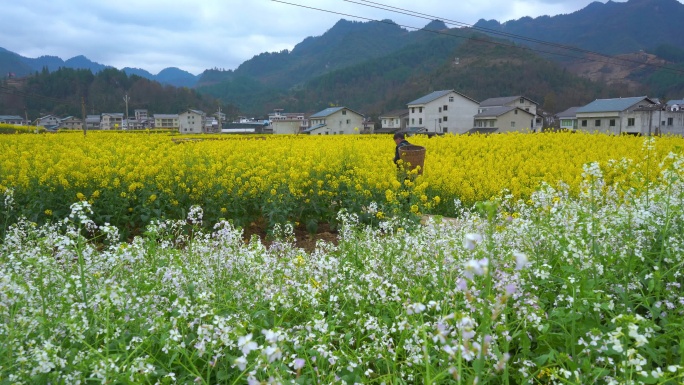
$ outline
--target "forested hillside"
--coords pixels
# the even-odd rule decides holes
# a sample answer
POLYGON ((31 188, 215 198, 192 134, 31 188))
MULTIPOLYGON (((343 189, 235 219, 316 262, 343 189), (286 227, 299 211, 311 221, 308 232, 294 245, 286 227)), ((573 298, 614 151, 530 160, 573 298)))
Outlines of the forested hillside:
POLYGON ((392 109, 405 107, 406 103, 434 90, 454 89, 478 100, 494 97, 522 94, 533 99, 552 112, 576 105, 586 104, 595 98, 619 96, 622 88, 619 84, 609 86, 587 80, 572 74, 550 60, 541 58, 532 51, 511 46, 467 29, 456 29, 438 34, 423 31, 422 35, 414 37, 414 42, 382 58, 370 59, 358 64, 317 76, 301 85, 287 90, 267 86, 255 78, 241 77, 210 86, 200 88, 200 91, 236 104, 244 111, 268 111, 274 108, 284 108, 291 111, 316 111, 331 105, 345 105, 371 115, 377 115, 392 109))
MULTIPOLYGON (((4 114, 8 114, 24 116, 25 112, 32 118, 50 114, 62 116, 72 115, 82 117, 82 97, 85 101, 87 114, 94 114, 124 112, 125 108, 124 95, 130 98, 128 105, 130 113, 135 109, 147 109, 150 114, 159 113, 179 113, 189 108, 199 109, 209 113, 216 112, 220 103, 208 95, 203 95, 191 89, 168 86, 137 76, 129 76, 122 71, 109 68, 94 74, 89 70, 78 70, 67 68, 62 68, 51 73, 46 69, 20 82, 4 82, 0 88, 0 110, 4 114)), ((221 104, 222 111, 232 115, 237 115, 235 108, 227 104, 221 104)))

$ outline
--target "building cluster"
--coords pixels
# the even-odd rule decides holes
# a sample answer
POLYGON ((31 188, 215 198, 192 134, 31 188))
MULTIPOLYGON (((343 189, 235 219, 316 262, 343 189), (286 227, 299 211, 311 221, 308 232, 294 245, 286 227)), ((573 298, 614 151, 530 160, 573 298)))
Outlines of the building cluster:
MULTIPOLYGON (((450 133, 454 134, 519 132, 537 132, 550 127, 574 131, 579 130, 617 134, 632 134, 649 135, 672 134, 684 135, 684 100, 672 100, 666 103, 645 96, 607 99, 598 99, 584 106, 573 107, 555 115, 544 113, 536 102, 524 96, 514 96, 490 98, 480 102, 453 90, 443 90, 434 92, 407 103, 407 108, 389 112, 380 116, 378 127, 362 114, 347 107, 330 107, 313 114, 297 113, 287 113, 278 108, 269 115, 267 120, 259 121, 243 118, 233 122, 226 122, 226 115, 219 112, 209 115, 202 111, 190 109, 178 114, 156 114, 149 116, 146 110, 135 110, 134 118, 126 119, 123 113, 104 113, 100 115, 88 115, 85 122, 74 116, 62 118, 51 116, 42 117, 31 123, 52 130, 63 128, 96 130, 165 128, 178 130, 182 134, 205 133, 259 133, 327 135, 374 133, 424 133, 430 135, 450 133)), ((25 120, 18 116, 0 115, 0 123, 27 124, 25 120)))
POLYGON ((574 131, 600 132, 614 134, 660 135, 665 134, 684 135, 684 100, 671 100, 665 103, 647 96, 606 99, 598 99, 584 106, 574 107, 555 115, 542 111, 536 102, 524 96, 514 96, 490 98, 480 102, 453 90, 442 90, 433 92, 408 103, 406 109, 392 111, 380 116, 380 128, 372 129, 373 124, 356 112, 345 107, 329 108, 308 117, 303 114, 284 114, 278 109, 270 118, 274 133, 347 134, 362 132, 385 133, 403 132, 408 133, 444 134, 499 133, 516 131, 523 132, 540 132, 544 127, 574 131))
POLYGON ((223 122, 226 118, 225 114, 218 112, 213 115, 208 115, 202 111, 190 109, 178 114, 153 114, 151 117, 146 109, 136 109, 133 116, 127 119, 124 113, 103 113, 99 115, 87 115, 85 120, 74 116, 60 117, 52 115, 44 116, 30 122, 19 116, 5 115, 0 115, 0 123, 20 125, 33 125, 45 128, 50 131, 55 131, 59 129, 88 130, 129 130, 152 129, 177 129, 182 133, 206 133, 219 131, 219 121, 223 122))

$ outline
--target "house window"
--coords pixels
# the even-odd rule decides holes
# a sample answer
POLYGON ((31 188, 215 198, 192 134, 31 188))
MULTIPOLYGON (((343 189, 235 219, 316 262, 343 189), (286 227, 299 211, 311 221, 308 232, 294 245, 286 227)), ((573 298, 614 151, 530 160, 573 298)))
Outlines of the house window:
POLYGON ((515 121, 511 121, 511 127, 514 128, 515 126, 515 121))
POLYGON ((445 122, 449 119, 448 118, 447 116, 444 116, 442 120, 445 122))
POLYGON ((412 113, 415 113, 415 107, 412 107, 411 110, 412 113))
POLYGON ((581 124, 582 126, 583 127, 587 127, 587 120, 582 120, 581 124))
POLYGON ((453 102, 454 101, 454 97, 452 96, 449 97, 449 102, 453 102))
POLYGON ((443 111, 447 111, 448 107, 449 106, 445 105, 443 107, 443 111))
POLYGON ((422 113, 423 111, 423 107, 419 107, 419 113, 422 113))
POLYGON ((347 119, 346 122, 348 124, 350 124, 350 119, 347 119))
POLYGON ((494 123, 495 121, 494 120, 490 120, 489 124, 490 122, 490 127, 493 128, 494 127, 494 123))
POLYGON ((346 115, 346 112, 348 111, 344 110, 342 111, 342 115, 346 115))
POLYGON ((516 110, 518 109, 514 110, 514 114, 518 114, 518 110, 516 110))
POLYGON ((424 123, 422 122, 422 118, 419 118, 419 124, 420 124, 424 123))
POLYGON ((412 117, 411 122, 412 125, 415 124, 415 119, 413 118, 412 117))
POLYGON ((439 123, 442 123, 442 119, 440 117, 438 120, 439 123))
POLYGON ((447 127, 443 127, 443 132, 445 133, 449 132, 448 131, 447 127))
POLYGON ((617 126, 616 125, 615 119, 610 119, 609 124, 609 126, 613 127, 617 126))
POLYGON ((442 113, 440 112, 442 112, 442 108, 440 106, 438 109, 438 112, 442 113))
POLYGON ((635 118, 628 118, 627 121, 627 126, 634 126, 635 124, 635 118))
POLYGON ((524 104, 524 98, 521 97, 520 100, 520 104, 524 104))
POLYGON ((673 124, 673 118, 671 117, 670 116, 667 120, 667 124, 668 126, 672 126, 673 124))
POLYGON ((596 121, 595 119, 595 127, 600 127, 601 125, 601 120, 597 119, 596 121))

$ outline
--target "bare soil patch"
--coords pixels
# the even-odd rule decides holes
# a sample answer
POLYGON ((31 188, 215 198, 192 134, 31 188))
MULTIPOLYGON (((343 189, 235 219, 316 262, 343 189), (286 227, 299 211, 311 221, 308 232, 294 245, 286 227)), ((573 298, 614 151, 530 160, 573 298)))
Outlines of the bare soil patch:
MULTIPOLYGON (((311 233, 303 226, 297 226, 294 230, 295 242, 295 246, 303 249, 308 253, 313 252, 318 241, 321 240, 338 245, 338 234, 337 230, 332 228, 328 223, 319 224, 316 233, 311 233)), ((243 231, 243 237, 245 242, 249 242, 253 235, 257 235, 263 245, 268 247, 274 242, 264 221, 261 220, 250 223, 250 225, 245 227, 243 231)))

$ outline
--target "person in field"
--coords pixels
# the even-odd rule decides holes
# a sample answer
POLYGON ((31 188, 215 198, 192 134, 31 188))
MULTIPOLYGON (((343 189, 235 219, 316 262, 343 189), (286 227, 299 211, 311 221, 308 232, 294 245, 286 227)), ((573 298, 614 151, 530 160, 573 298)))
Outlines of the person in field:
POLYGON ((399 167, 398 162, 400 159, 400 148, 406 146, 410 145, 410 143, 406 140, 405 135, 404 133, 395 133, 394 136, 394 140, 396 144, 394 160, 394 163, 398 165, 399 167))

